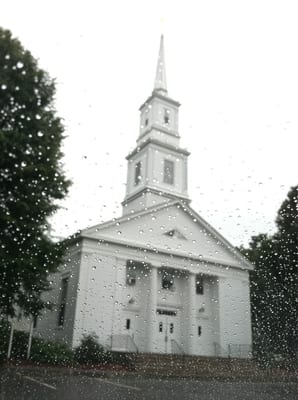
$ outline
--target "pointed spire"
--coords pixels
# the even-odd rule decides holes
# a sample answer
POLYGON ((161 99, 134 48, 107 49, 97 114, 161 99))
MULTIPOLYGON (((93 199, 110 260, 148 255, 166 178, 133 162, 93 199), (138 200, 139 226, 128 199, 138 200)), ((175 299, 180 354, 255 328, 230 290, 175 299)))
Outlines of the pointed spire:
POLYGON ((161 94, 166 95, 167 93, 166 77, 165 66, 164 48, 164 44, 163 35, 161 35, 159 53, 157 66, 156 73, 154 88, 154 91, 160 92, 161 94))

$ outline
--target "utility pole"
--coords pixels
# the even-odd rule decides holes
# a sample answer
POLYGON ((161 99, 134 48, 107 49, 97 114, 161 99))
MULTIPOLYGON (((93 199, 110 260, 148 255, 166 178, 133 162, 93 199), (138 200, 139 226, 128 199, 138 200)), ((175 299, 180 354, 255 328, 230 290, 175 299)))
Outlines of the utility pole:
POLYGON ((27 355, 27 359, 31 358, 30 357, 31 348, 32 342, 33 330, 33 326, 34 322, 33 321, 33 316, 30 321, 29 336, 28 340, 27 355))
POLYGON ((11 355, 13 339, 14 331, 14 324, 12 319, 11 324, 10 334, 9 341, 7 355, 7 359, 10 359, 11 355))

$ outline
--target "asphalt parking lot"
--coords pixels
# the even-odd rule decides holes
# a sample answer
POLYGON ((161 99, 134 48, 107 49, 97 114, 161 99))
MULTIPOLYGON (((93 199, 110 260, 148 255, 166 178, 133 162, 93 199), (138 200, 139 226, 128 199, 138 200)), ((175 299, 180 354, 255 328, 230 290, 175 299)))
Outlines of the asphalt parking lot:
POLYGON ((186 399, 197 400, 267 400, 298 400, 298 383, 242 383, 204 382, 200 382, 190 379, 152 379, 134 376, 118 377, 103 377, 69 376, 60 373, 40 376, 31 372, 2 371, 1 378, 0 400, 7 400, 96 400, 102 399, 106 400, 147 399, 145 400, 157 399, 182 400, 186 399))

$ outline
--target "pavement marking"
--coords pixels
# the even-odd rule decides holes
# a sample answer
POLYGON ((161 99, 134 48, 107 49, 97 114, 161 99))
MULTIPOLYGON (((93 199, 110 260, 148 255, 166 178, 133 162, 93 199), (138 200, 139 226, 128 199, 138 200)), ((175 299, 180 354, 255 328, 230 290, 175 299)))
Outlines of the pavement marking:
POLYGON ((17 375, 21 376, 25 379, 26 379, 35 383, 37 383, 48 388, 53 390, 57 390, 58 389, 54 386, 38 380, 33 378, 29 376, 22 375, 21 373, 17 373, 17 375))
POLYGON ((102 382, 116 386, 125 388, 134 390, 139 391, 141 390, 141 388, 118 383, 105 379, 101 378, 93 378, 95 379, 102 382))

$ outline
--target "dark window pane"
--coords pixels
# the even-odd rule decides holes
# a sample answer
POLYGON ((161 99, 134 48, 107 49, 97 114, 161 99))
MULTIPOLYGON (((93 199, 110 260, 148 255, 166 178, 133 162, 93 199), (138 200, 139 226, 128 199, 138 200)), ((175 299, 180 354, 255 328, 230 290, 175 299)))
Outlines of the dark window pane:
POLYGON ((140 183, 141 179, 141 172, 142 174, 141 167, 141 162, 138 162, 135 166, 135 185, 138 185, 140 183))
POLYGON ((164 160, 164 182, 170 184, 174 184, 174 162, 169 160, 164 160))
POLYGON ((164 122, 167 126, 169 124, 170 120, 170 110, 166 109, 164 111, 164 122))
POLYGON ((202 295, 203 293, 204 295, 204 287, 203 280, 203 276, 199 275, 197 275, 196 278, 196 294, 202 295))
POLYGON ((61 292, 60 303, 58 311, 58 326, 63 326, 64 324, 65 318, 66 304, 67 296, 68 284, 69 278, 63 278, 61 284, 61 292))
POLYGON ((168 272, 164 272, 162 278, 162 288, 165 289, 171 289, 173 288, 174 280, 173 274, 168 272))

